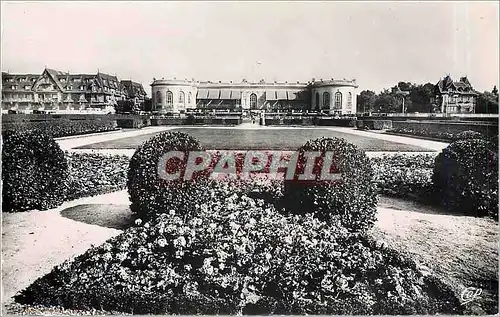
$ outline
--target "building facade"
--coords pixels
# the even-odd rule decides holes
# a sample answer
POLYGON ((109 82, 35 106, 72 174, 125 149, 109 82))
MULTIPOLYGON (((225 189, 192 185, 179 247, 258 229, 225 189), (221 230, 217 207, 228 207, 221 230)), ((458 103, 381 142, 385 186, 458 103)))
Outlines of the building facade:
POLYGON ((101 112, 112 112, 118 100, 131 100, 144 101, 143 93, 137 93, 137 90, 144 92, 142 85, 133 82, 125 85, 120 82, 117 77, 102 73, 92 74, 71 74, 47 68, 40 74, 13 74, 2 72, 2 112, 12 111, 23 113, 41 112, 52 113, 75 113, 92 111, 101 112), (138 84, 142 89, 137 89, 138 84))
POLYGON ((461 77, 458 82, 452 80, 452 78, 448 75, 438 82, 435 87, 435 95, 431 102, 437 106, 438 110, 442 113, 475 113, 476 102, 477 100, 477 95, 467 77, 461 77))
POLYGON ((162 79, 153 81, 151 88, 153 103, 153 111, 161 113, 182 113, 186 111, 195 109, 216 110, 249 111, 254 110, 279 111, 302 110, 322 112, 341 115, 346 114, 354 114, 356 110, 356 90, 357 86, 355 80, 323 80, 304 83, 298 82, 294 83, 282 82, 267 83, 263 81, 252 83, 244 80, 240 83, 228 82, 203 82, 191 80, 168 80, 162 79))
POLYGON ((126 97, 126 99, 131 101, 133 102, 135 107, 139 107, 144 103, 147 96, 147 94, 142 85, 142 84, 129 80, 121 80, 120 83, 124 90, 126 97))

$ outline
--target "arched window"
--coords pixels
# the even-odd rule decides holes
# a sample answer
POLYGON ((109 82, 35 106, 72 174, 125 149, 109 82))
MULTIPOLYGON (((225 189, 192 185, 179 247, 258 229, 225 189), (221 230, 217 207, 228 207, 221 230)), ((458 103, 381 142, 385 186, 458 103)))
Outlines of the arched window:
POLYGON ((348 98, 347 108, 350 109, 352 108, 352 93, 350 92, 349 91, 348 98))
POLYGON ((157 91, 156 94, 156 100, 157 104, 161 104, 162 102, 162 95, 161 91, 157 91))
POLYGON ((257 107, 257 98, 256 94, 251 94, 250 97, 250 109, 256 109, 257 107))
POLYGON ((171 91, 167 91, 166 96, 167 105, 172 105, 173 103, 173 95, 171 91))
POLYGON ((315 104, 317 110, 320 110, 320 98, 319 93, 316 93, 315 98, 316 103, 315 104))
POLYGON ((342 107, 342 93, 340 92, 336 92, 335 95, 335 109, 341 109, 342 107))
POLYGON ((328 109, 330 106, 330 94, 328 92, 324 92, 323 95, 323 108, 324 108, 328 109))
POLYGON ((184 104, 185 102, 185 93, 182 91, 180 91, 179 96, 179 103, 184 104))
POLYGON ((188 94, 188 101, 187 101, 189 105, 191 102, 192 94, 190 91, 188 94))

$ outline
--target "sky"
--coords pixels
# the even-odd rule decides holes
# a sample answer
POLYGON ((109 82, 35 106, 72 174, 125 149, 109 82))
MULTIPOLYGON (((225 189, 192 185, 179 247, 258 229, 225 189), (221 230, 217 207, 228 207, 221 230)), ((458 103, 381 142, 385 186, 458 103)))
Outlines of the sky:
POLYGON ((457 80, 466 75, 477 91, 491 90, 499 82, 499 2, 241 2, 68 2, 12 2, 2 1, 1 32, 1 70, 13 73, 41 73, 45 67, 73 73, 94 73, 98 71, 141 82, 150 95, 150 84, 154 78, 181 78, 217 81, 265 80, 271 81, 305 82, 313 79, 357 79, 359 91, 367 89, 377 91, 391 87, 401 81, 408 81, 419 84, 435 83, 448 73, 457 80))

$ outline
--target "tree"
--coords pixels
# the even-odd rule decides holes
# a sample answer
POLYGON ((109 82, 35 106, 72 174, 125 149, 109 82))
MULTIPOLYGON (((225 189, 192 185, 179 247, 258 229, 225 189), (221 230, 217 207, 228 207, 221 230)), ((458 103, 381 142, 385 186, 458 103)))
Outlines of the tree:
POLYGON ((498 96, 498 91, 496 85, 495 85, 492 91, 492 93, 496 96, 498 96))
POLYGON ((360 112, 368 112, 373 111, 373 110, 377 96, 374 91, 366 90, 365 90, 360 92, 360 93, 357 97, 357 111, 360 112))
POLYGON ((433 108, 431 103, 431 99, 434 93, 434 85, 430 83, 426 83, 425 85, 420 85, 413 87, 410 94, 411 106, 407 108, 409 112, 417 112, 428 113, 432 112, 433 108))
POLYGON ((415 86, 415 85, 409 82, 399 82, 396 87, 400 90, 403 91, 411 91, 415 86))
POLYGON ((133 113, 136 111, 134 102, 130 100, 118 100, 116 105, 115 106, 115 112, 118 114, 124 114, 133 113))
POLYGON ((498 107, 499 103, 498 95, 495 95, 495 94, 491 92, 486 91, 483 93, 478 93, 476 104, 475 112, 478 113, 498 113, 499 109, 498 107))
POLYGON ((143 110, 147 112, 151 112, 153 110, 152 107, 152 99, 147 97, 146 97, 144 102, 143 105, 143 110))
POLYGON ((375 110, 379 112, 388 113, 401 112, 401 107, 402 101, 398 101, 399 98, 393 93, 389 90, 387 89, 380 93, 380 94, 376 101, 374 106, 375 110))

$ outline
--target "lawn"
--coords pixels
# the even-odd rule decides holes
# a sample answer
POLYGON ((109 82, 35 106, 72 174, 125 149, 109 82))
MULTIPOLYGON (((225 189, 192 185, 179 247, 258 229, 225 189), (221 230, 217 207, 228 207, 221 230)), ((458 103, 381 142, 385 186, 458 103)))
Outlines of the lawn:
MULTIPOLYGON (((178 128, 169 131, 177 131, 186 133, 196 138, 202 145, 205 149, 212 150, 295 150, 309 140, 321 137, 334 137, 343 138, 366 151, 384 151, 423 152, 432 150, 421 147, 388 141, 325 129, 260 129, 254 130, 232 129, 204 128, 178 128)), ((84 149, 134 149, 158 133, 151 133, 142 135, 101 142, 78 147, 84 149)))

